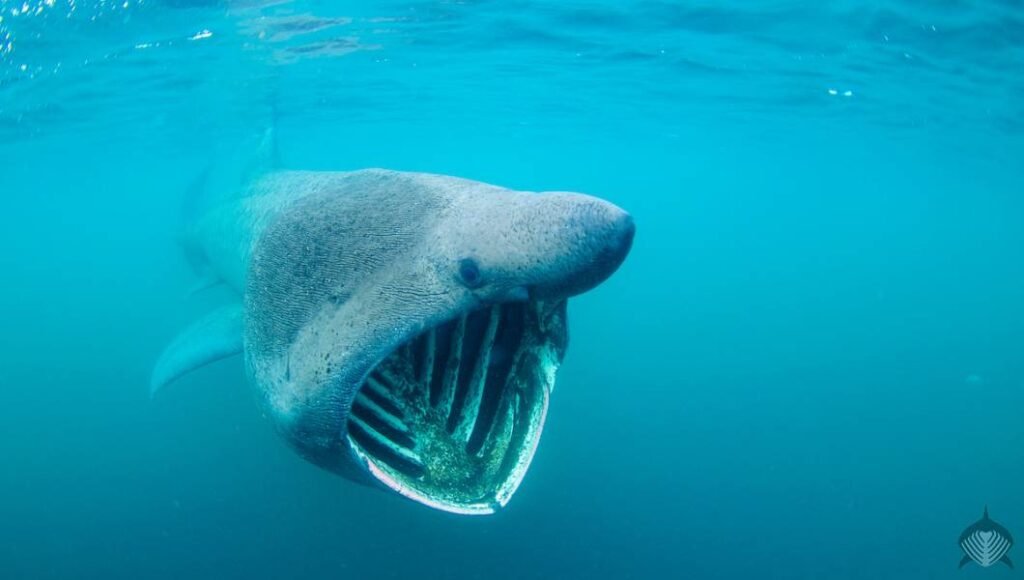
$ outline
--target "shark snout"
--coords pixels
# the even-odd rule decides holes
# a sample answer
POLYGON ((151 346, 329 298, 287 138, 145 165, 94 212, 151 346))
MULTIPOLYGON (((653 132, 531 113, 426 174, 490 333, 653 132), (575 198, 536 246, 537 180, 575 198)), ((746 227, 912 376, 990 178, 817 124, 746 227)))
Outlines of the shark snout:
POLYGON ((635 224, 631 215, 615 206, 616 213, 612 220, 602 253, 602 260, 608 264, 613 264, 607 275, 611 274, 624 260, 630 251, 635 233, 635 224))
POLYGON ((600 217, 594 218, 597 222, 589 228, 594 239, 591 245, 593 253, 589 260, 584 259, 580 271, 576 273, 577 284, 582 286, 581 292, 588 290, 601 283, 613 274, 621 265, 631 249, 636 227, 632 216, 620 208, 606 202, 600 202, 605 206, 600 217))
POLYGON ((598 198, 577 194, 555 194, 565 196, 564 201, 570 202, 562 214, 562 219, 551 225, 560 240, 561 258, 555 275, 532 288, 533 296, 547 298, 565 298, 580 294, 597 286, 613 274, 621 265, 631 249, 636 229, 632 216, 621 208, 598 198))

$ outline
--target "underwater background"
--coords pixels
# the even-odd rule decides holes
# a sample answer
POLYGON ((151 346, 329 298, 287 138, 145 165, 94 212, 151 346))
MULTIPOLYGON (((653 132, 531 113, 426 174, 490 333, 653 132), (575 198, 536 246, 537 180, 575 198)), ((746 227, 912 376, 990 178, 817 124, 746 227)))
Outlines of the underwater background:
POLYGON ((1000 578, 1018 574, 1003 566, 959 568, 958 536, 988 506, 993 518, 1024 539, 1024 6, 1011 0, 694 2, 379 1, 0 0, 0 579, 326 578, 695 578, 1000 578), (638 229, 632 255, 607 284, 570 302, 570 343, 541 445, 528 475, 507 509, 489 517, 450 516, 336 477, 301 460, 273 433, 234 358, 188 376, 151 400, 147 380, 156 356, 177 331, 226 297, 220 288, 189 295, 196 281, 178 245, 185 192, 208 165, 240 149, 274 122, 285 167, 339 171, 373 167, 451 174, 524 190, 576 190, 608 199, 632 212, 638 229))

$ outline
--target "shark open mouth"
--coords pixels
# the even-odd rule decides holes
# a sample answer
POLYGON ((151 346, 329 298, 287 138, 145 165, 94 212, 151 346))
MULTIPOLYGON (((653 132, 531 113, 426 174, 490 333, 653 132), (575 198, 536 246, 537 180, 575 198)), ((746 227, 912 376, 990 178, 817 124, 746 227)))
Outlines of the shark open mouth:
POLYGON ((380 482, 404 496, 434 508, 462 514, 490 514, 507 503, 524 477, 539 441, 556 372, 566 347, 565 300, 554 303, 532 300, 490 306, 467 313, 421 333, 392 352, 370 374, 356 396, 348 422, 348 439, 353 449, 380 482))

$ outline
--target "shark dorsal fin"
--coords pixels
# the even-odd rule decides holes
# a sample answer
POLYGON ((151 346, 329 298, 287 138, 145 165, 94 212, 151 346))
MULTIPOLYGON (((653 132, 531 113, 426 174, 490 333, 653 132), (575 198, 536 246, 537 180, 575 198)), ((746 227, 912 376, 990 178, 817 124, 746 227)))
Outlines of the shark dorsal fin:
POLYGON ((200 218, 211 209, 244 196, 249 185, 261 176, 281 167, 277 136, 276 123, 272 123, 260 132, 248 133, 245 137, 216 145, 208 154, 213 160, 192 182, 183 200, 183 224, 187 226, 200 218))
POLYGON ((250 158, 247 165, 241 170, 240 181, 244 183, 253 180, 260 175, 271 171, 280 167, 280 154, 277 142, 276 122, 266 128, 250 158))

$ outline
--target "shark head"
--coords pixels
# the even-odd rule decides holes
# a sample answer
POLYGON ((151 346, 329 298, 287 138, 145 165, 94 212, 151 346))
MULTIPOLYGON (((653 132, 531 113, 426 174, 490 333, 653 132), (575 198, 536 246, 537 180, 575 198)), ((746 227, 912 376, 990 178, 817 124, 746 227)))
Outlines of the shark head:
POLYGON ((525 475, 540 437, 557 369, 567 348, 566 299, 595 287, 617 270, 630 250, 635 229, 630 215, 610 203, 583 194, 519 192, 452 177, 370 170, 345 174, 297 174, 267 188, 299 188, 309 193, 282 207, 255 238, 245 291, 244 338, 247 369, 282 436, 306 459, 351 479, 387 488, 421 504, 454 513, 487 514, 505 505, 525 475))

